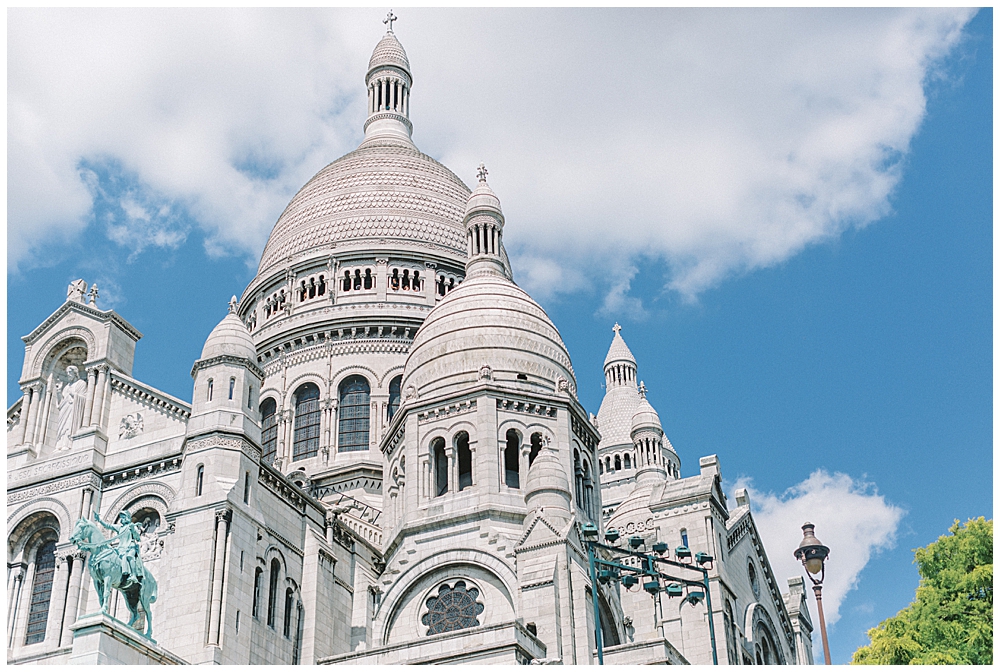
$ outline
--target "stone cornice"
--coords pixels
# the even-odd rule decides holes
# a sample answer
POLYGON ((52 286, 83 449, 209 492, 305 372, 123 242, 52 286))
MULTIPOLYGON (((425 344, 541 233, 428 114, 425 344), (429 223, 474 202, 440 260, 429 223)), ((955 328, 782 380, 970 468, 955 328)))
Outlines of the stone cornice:
POLYGON ((21 489, 8 491, 7 500, 8 506, 24 501, 35 499, 61 491, 90 487, 100 490, 101 486, 101 477, 93 471, 88 471, 83 473, 21 489))
POLYGON ((206 359, 200 359, 195 362, 191 371, 192 379, 199 370, 220 364, 231 364, 239 366, 243 366, 251 370, 254 374, 263 379, 264 373, 257 363, 247 358, 224 354, 206 359))
POLYGON ((173 414, 185 421, 190 417, 191 409, 189 404, 121 373, 111 369, 110 374, 112 389, 145 403, 158 408, 168 413, 173 414))
POLYGON ((22 337, 22 341, 29 345, 33 344, 48 328, 68 312, 75 310, 76 311, 93 318, 102 323, 112 322, 136 341, 142 338, 142 334, 113 310, 103 311, 92 306, 74 301, 67 301, 29 334, 22 337))

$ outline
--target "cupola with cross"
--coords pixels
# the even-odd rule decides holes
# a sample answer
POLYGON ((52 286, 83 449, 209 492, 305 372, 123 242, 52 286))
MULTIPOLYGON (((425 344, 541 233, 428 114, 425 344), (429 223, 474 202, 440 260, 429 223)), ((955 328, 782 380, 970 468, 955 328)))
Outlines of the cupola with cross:
POLYGON ((504 258, 502 238, 504 219, 499 199, 487 183, 488 172, 484 164, 480 163, 477 174, 480 181, 468 200, 464 220, 467 235, 468 257, 466 269, 467 277, 471 278, 479 274, 498 274, 510 277, 504 258))
POLYGON ((409 102, 412 79, 409 63, 405 50, 394 34, 392 24, 398 18, 390 11, 383 22, 387 27, 387 32, 374 49, 369 64, 366 80, 368 103, 368 117, 364 126, 366 140, 374 137, 391 136, 409 139, 412 133, 412 125, 409 118, 409 102))

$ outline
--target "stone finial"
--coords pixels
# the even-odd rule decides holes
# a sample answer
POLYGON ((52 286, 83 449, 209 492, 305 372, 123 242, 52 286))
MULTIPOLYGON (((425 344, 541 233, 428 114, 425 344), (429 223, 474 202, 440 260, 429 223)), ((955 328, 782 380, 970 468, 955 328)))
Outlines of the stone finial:
POLYGON ((647 389, 642 380, 640 383, 638 390, 640 399, 646 399, 647 389))
POLYGON ((612 329, 613 331, 616 335, 620 335, 620 332, 622 328, 616 321, 612 329))
POLYGON ((87 283, 82 279, 78 279, 68 285, 67 292, 67 301, 74 301, 80 303, 84 303, 84 296, 87 291, 87 283))
POLYGON ((234 294, 229 301, 229 313, 234 314, 237 312, 238 304, 238 299, 234 294))
POLYGON ((95 282, 91 287, 89 294, 89 305, 96 307, 96 301, 99 296, 98 287, 95 282))
POLYGON ((392 27, 392 23, 398 19, 393 13, 391 8, 386 17, 382 22, 388 26, 387 32, 392 33, 393 31, 392 27))
POLYGON ((477 176, 480 182, 486 183, 488 172, 484 163, 481 162, 478 167, 477 172, 477 176))

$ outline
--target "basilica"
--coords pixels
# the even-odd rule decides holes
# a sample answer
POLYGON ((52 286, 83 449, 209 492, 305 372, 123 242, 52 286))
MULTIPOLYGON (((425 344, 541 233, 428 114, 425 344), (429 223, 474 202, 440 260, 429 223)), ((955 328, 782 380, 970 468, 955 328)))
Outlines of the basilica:
POLYGON ((775 577, 754 523, 747 491, 724 495, 718 456, 695 458, 669 442, 620 327, 614 327, 603 366, 606 392, 596 416, 582 406, 570 354, 546 312, 515 282, 504 244, 505 215, 481 165, 473 190, 445 166, 420 151, 411 140, 411 68, 390 17, 365 74, 368 113, 360 146, 320 170, 291 200, 274 225, 253 281, 225 307, 193 366, 190 400, 176 398, 131 375, 139 333, 123 316, 99 306, 97 290, 81 280, 69 285, 65 302, 24 338, 23 395, 7 412, 8 663, 345 664, 440 663, 555 664, 812 664, 812 629, 801 578, 775 577), (707 596, 595 579, 586 539, 596 528, 602 541, 616 537, 671 558, 707 557, 707 596), (156 582, 134 628, 122 592, 111 591, 103 610, 96 555, 124 548, 121 534, 99 547, 73 542, 97 517, 139 530, 135 553, 156 582))

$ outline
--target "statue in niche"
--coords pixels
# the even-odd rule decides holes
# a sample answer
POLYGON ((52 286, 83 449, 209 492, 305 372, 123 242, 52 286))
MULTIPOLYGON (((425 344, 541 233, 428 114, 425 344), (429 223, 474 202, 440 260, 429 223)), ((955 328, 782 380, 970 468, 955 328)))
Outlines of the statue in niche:
POLYGON ((79 279, 69 284, 67 291, 67 301, 74 301, 80 303, 84 303, 84 296, 87 291, 87 284, 83 279, 79 279))
POLYGON ((72 444, 71 434, 82 424, 82 417, 87 387, 87 382, 79 377, 79 370, 75 365, 69 365, 66 370, 68 381, 56 383, 56 391, 58 418, 56 446, 56 450, 69 450, 72 444))

